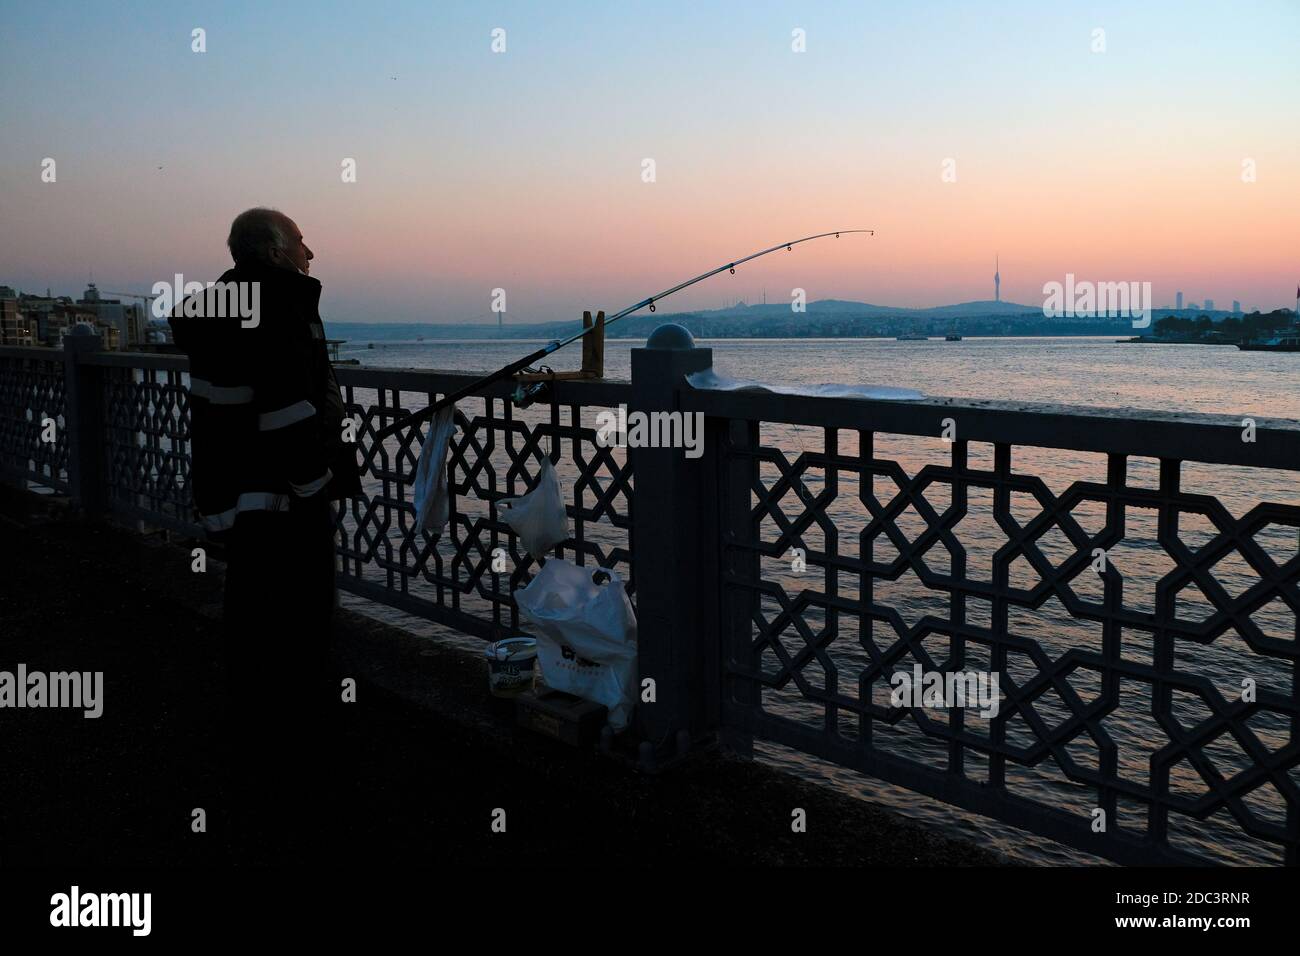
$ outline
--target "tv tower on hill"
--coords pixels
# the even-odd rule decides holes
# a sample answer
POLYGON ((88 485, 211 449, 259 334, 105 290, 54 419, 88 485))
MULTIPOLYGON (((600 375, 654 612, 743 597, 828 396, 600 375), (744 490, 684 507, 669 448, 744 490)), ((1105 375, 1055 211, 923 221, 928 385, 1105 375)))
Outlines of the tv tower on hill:
POLYGON ((995 255, 995 273, 994 277, 995 289, 995 302, 1000 302, 1000 259, 995 255))

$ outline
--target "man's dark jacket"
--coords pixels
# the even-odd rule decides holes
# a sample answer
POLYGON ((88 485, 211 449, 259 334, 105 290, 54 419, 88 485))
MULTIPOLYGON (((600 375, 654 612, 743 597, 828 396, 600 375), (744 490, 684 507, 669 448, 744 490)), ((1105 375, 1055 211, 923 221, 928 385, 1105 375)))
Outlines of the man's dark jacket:
POLYGON ((287 511, 293 497, 345 498, 361 494, 355 443, 343 442, 341 424, 345 410, 329 359, 319 310, 320 281, 295 271, 264 265, 237 264, 203 295, 192 296, 176 308, 170 321, 176 344, 190 359, 191 484, 194 504, 204 527, 215 535, 231 528, 239 514, 251 511, 287 511), (242 290, 244 305, 252 304, 252 285, 257 282, 257 316, 243 319, 230 306, 234 297, 225 297, 227 317, 217 317, 218 291, 242 290))

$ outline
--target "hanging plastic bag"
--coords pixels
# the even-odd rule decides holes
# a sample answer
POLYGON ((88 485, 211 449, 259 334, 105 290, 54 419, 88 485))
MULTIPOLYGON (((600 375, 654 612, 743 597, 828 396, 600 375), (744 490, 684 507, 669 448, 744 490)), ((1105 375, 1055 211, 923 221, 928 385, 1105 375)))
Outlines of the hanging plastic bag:
POLYGON ((522 620, 531 626, 525 629, 537 640, 537 651, 543 679, 547 686, 607 706, 610 726, 617 732, 626 728, 634 702, 637 659, 637 630, 635 617, 622 580, 612 569, 595 569, 609 579, 603 584, 594 583, 592 568, 580 568, 565 560, 552 557, 527 586, 513 594, 522 620))
POLYGON ((428 434, 424 439, 414 481, 414 502, 416 509, 416 530, 440 535, 449 520, 449 489, 446 463, 451 435, 454 431, 454 405, 449 405, 438 412, 432 420, 428 434))
POLYGON ((542 559, 555 546, 569 537, 568 520, 559 479, 549 458, 544 458, 536 485, 531 491, 519 497, 503 499, 498 503, 505 508, 502 520, 518 534, 527 552, 535 558, 542 559))

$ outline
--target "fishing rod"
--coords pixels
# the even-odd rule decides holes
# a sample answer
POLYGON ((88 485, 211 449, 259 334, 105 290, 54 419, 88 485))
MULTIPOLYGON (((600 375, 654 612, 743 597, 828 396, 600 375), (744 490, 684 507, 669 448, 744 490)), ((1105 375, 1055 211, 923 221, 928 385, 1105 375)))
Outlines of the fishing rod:
MULTIPOLYGON (((382 440, 394 434, 403 427, 420 423, 433 417, 444 408, 472 395, 487 386, 526 370, 536 362, 593 332, 600 326, 592 325, 566 338, 552 341, 540 349, 440 399, 427 407, 381 429, 376 434, 376 440, 382 440)), ((791 251, 794 245, 830 236, 837 238, 842 234, 864 233, 874 235, 874 229, 851 229, 824 233, 786 242, 730 262, 640 301, 605 319, 604 327, 645 307, 654 312, 658 301, 726 270, 734 274, 736 266, 783 249, 791 251)))

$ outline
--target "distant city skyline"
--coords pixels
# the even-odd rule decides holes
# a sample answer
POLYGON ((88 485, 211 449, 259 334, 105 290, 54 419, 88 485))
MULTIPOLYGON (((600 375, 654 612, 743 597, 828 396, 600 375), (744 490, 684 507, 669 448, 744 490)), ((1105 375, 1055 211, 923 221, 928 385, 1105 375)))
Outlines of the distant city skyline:
MULTIPOLYGON (((149 292, 131 291, 103 292, 94 281, 84 282, 79 290, 60 290, 48 284, 39 288, 20 287, 0 276, 0 290, 9 289, 17 295, 68 299, 80 303, 98 298, 102 301, 118 301, 125 299, 130 303, 140 303, 144 311, 144 321, 158 320, 150 308, 143 308, 153 297, 149 292)), ((880 308, 914 310, 942 309, 975 303, 999 304, 1013 309, 1040 308, 1037 301, 1021 302, 1001 299, 998 287, 1000 280, 1000 267, 995 267, 995 298, 982 300, 978 296, 949 302, 936 302, 918 306, 895 303, 849 299, 831 296, 809 300, 808 305, 830 301, 854 303, 880 308)), ((748 294, 714 303, 702 302, 692 308, 663 306, 663 315, 669 315, 681 312, 711 312, 768 304, 765 289, 760 289, 753 302, 748 294)), ((1183 292, 1178 291, 1174 305, 1162 304, 1155 311, 1173 311, 1192 310, 1234 313, 1271 310, 1252 305, 1243 310, 1240 300, 1234 298, 1230 309, 1218 308, 1213 297, 1207 297, 1203 303, 1185 300, 1183 292)), ((326 321, 388 323, 396 320, 325 315, 326 321)), ((455 319, 444 323, 437 319, 414 319, 410 323, 456 324, 455 319)), ((556 319, 536 320, 535 324, 567 320, 574 317, 563 315, 556 319)), ((498 314, 489 323, 498 329, 505 324, 498 314)), ((1283 305, 1272 308, 1288 309, 1292 306, 1283 305)))
POLYGON ((994 298, 1036 305, 1045 284, 1071 273, 1096 281, 1147 281, 1166 301, 1177 288, 1214 301, 1289 308, 1300 268, 1294 236, 1300 213, 1300 131, 1292 120, 1300 63, 1292 51, 1300 5, 1268 5, 1231 17, 1216 3, 1045 5, 1024 0, 999 7, 999 16, 959 3, 865 9, 849 3, 794 9, 677 3, 601 7, 396 3, 379 8, 141 3, 127 8, 55 2, 6 10, 0 60, 0 113, 0 280, 25 290, 79 292, 92 272, 101 287, 146 293, 175 274, 212 281, 230 264, 223 241, 233 215, 254 204, 274 205, 296 218, 316 256, 312 271, 324 284, 322 313, 338 320, 468 322, 485 326, 574 318, 585 308, 618 308, 717 264, 786 239, 834 228, 874 228, 878 232, 763 260, 683 293, 674 309, 703 309, 737 297, 778 303, 792 294, 921 308, 987 296, 987 256, 996 255, 994 298), (506 51, 491 52, 494 28, 506 29, 506 51), (506 291, 505 315, 490 311, 496 288, 506 291), (205 30, 206 52, 191 51, 191 31, 205 30), (806 53, 791 50, 793 29, 806 31, 806 53), (57 162, 57 181, 41 181, 44 160, 57 162), (997 124, 986 122, 988 102, 1003 104, 997 124), (1091 49, 1094 29, 1105 30, 1105 52, 1091 49), (1008 249, 1009 275, 1000 277, 1000 250, 1008 249))

